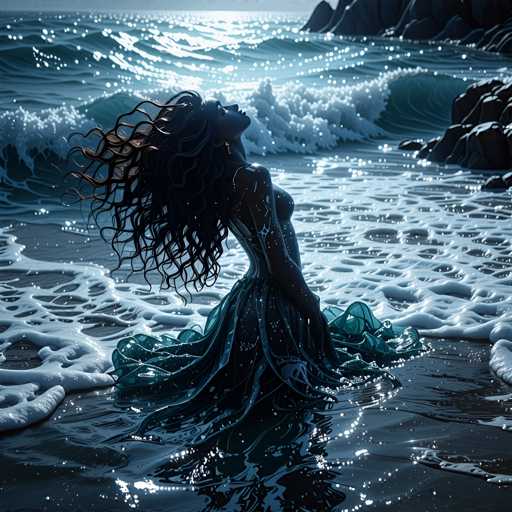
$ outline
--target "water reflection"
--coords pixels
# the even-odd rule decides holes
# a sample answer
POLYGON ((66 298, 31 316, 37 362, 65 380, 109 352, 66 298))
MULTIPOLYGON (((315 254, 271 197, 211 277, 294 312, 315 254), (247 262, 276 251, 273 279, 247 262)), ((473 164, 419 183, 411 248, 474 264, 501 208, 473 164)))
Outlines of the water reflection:
POLYGON ((341 472, 326 461, 328 457, 326 445, 333 436, 332 416, 310 411, 265 411, 260 408, 235 431, 228 433, 214 443, 204 445, 198 449, 182 450, 175 456, 168 456, 166 461, 155 466, 149 476, 161 486, 178 489, 184 484, 206 498, 207 504, 204 510, 303 510, 320 511, 331 510, 345 500, 341 472))
MULTIPOLYGON (((377 380, 356 388, 347 388, 342 402, 328 409, 318 410, 299 406, 289 396, 271 397, 260 403, 242 423, 213 440, 190 448, 187 439, 192 439, 201 426, 197 418, 173 427, 156 429, 143 440, 125 441, 114 444, 123 450, 131 461, 121 480, 116 481, 125 502, 135 509, 139 506, 139 494, 160 494, 160 498, 185 491, 191 491, 205 500, 205 511, 223 510, 264 511, 294 511, 298 510, 319 511, 337 510, 350 491, 352 496, 347 510, 356 510, 368 498, 353 487, 353 465, 369 456, 363 421, 365 408, 382 405, 398 392, 390 380, 377 380), (126 471, 131 466, 138 479, 131 484, 126 481, 126 471)), ((117 404, 128 410, 128 403, 118 399, 117 404)), ((128 414, 138 422, 141 416, 128 414)), ((371 486, 371 479, 364 485, 371 486)), ((147 404, 145 408, 155 407, 147 404)))

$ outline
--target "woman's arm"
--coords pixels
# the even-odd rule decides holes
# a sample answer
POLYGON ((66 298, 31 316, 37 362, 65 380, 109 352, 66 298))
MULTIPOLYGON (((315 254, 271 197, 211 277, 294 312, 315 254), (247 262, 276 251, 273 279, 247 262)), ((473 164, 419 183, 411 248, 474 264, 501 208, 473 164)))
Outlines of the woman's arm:
POLYGON ((281 231, 283 235, 287 249, 289 257, 301 268, 301 261, 300 252, 297 240, 295 231, 291 220, 287 220, 280 223, 281 227, 281 231))
POLYGON ((237 174, 235 186, 243 191, 245 205, 249 211, 258 235, 258 239, 264 255, 269 273, 285 293, 296 306, 307 318, 316 319, 320 313, 318 297, 310 290, 305 281, 300 267, 289 255, 279 222, 277 218, 271 178, 269 171, 265 168, 257 166, 252 169, 245 169, 237 174))

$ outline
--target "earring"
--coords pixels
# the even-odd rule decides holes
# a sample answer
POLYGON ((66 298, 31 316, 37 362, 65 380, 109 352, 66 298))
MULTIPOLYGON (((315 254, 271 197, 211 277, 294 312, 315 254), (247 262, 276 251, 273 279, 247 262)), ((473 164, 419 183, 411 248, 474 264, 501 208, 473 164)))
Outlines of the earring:
POLYGON ((227 154, 231 156, 231 149, 229 144, 226 140, 224 144, 227 152, 227 154))

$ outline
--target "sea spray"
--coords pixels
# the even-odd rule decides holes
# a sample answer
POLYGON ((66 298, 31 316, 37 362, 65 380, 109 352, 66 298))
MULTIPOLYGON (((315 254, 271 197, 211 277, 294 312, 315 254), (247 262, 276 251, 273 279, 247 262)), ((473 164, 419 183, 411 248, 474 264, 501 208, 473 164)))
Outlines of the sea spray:
MULTIPOLYGON (((214 96, 227 103, 237 102, 247 110, 252 122, 244 137, 248 152, 254 155, 286 153, 313 154, 321 150, 332 149, 343 142, 365 140, 383 135, 385 131, 378 124, 379 117, 385 109, 390 93, 390 84, 405 77, 413 77, 425 72, 419 68, 388 72, 373 80, 351 86, 315 88, 297 84, 275 86, 269 79, 261 81, 254 91, 229 94, 214 90, 203 91, 204 98, 214 96)), ((8 171, 10 166, 8 148, 14 148, 18 157, 33 174, 38 174, 34 165, 34 157, 45 152, 61 163, 72 144, 94 144, 93 137, 88 143, 77 137, 67 140, 72 132, 86 133, 97 124, 105 130, 114 125, 117 116, 132 109, 136 104, 148 98, 140 93, 131 95, 116 93, 110 96, 98 99, 78 107, 73 106, 53 108, 34 111, 21 107, 0 114, 0 130, 3 135, 0 145, 0 172, 5 182, 17 187, 25 185, 8 171)), ((152 99, 163 103, 178 91, 171 89, 153 93, 152 99)))

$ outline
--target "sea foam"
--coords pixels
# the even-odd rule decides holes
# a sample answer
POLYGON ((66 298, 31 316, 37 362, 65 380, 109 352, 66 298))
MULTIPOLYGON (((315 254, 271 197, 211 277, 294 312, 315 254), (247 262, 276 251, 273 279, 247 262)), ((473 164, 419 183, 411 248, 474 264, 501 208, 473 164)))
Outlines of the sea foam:
POLYGON ((490 367, 496 374, 496 375, 509 384, 512 385, 512 335, 507 339, 501 339, 496 342, 492 348, 491 353, 490 367))
MULTIPOLYGON (((468 172, 440 173, 435 166, 420 167, 414 160, 395 152, 375 154, 375 149, 356 152, 357 157, 299 158, 301 165, 310 164, 312 172, 288 172, 285 168, 271 167, 274 181, 292 194, 295 201, 294 224, 300 243, 305 280, 326 306, 332 304, 343 308, 357 299, 370 305, 378 317, 418 328, 423 336, 493 342, 491 369, 504 380, 512 383, 512 303, 510 201, 478 190, 476 177, 468 172)), ((57 261, 48 261, 30 246, 25 250, 7 227, 0 231, 0 276, 1 352, 9 359, 9 347, 22 340, 37 347, 40 366, 24 369, 0 369, 0 430, 23 427, 52 414, 65 393, 113 385, 111 378, 105 373, 111 366, 110 355, 120 338, 138 332, 175 334, 185 326, 202 325, 209 311, 247 270, 247 260, 240 246, 230 237, 221 261, 222 272, 215 286, 194 296, 192 302, 184 306, 173 292, 164 293, 141 285, 114 281, 105 268, 95 264, 69 262, 72 257, 64 243, 57 261)), ((108 247, 93 233, 72 232, 63 224, 63 235, 92 252, 95 262, 108 247)), ((34 236, 39 240, 55 240, 55 233, 40 223, 34 236)), ((47 219, 58 218, 49 212, 47 219)))

